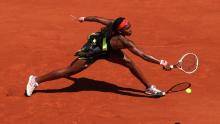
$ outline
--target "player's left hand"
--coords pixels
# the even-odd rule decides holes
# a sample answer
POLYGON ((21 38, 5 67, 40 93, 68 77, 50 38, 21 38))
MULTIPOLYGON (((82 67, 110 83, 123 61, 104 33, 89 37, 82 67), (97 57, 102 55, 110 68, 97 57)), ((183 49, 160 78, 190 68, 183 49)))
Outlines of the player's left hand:
POLYGON ((69 16, 71 17, 73 21, 77 21, 81 22, 81 23, 85 21, 85 17, 79 17, 72 15, 69 16))

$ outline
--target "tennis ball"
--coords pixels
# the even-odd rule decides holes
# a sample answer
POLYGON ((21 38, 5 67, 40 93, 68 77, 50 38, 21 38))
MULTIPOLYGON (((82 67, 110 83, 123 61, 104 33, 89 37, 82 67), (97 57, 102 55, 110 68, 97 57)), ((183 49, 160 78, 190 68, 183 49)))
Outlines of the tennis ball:
POLYGON ((184 91, 189 94, 192 93, 192 89, 190 88, 188 88, 184 91))

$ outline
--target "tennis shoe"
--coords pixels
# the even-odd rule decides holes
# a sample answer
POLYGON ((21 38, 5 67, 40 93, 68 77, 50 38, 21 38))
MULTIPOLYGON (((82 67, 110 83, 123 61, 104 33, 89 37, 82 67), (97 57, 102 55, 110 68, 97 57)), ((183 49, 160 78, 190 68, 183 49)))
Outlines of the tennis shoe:
POLYGON ((26 87, 25 94, 27 96, 31 96, 34 90, 39 84, 35 81, 36 77, 37 76, 30 75, 29 78, 29 80, 26 87))
POLYGON ((165 92, 158 89, 153 85, 152 85, 147 89, 145 90, 145 94, 148 96, 153 96, 158 97, 165 96, 166 93, 165 92))

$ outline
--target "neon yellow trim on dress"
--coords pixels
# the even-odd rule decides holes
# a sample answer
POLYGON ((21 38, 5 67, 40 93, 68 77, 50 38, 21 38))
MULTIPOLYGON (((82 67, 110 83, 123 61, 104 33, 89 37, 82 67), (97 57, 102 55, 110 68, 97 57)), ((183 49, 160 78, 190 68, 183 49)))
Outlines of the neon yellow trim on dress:
POLYGON ((107 51, 107 46, 106 37, 104 37, 103 40, 102 45, 102 49, 103 51, 107 51))

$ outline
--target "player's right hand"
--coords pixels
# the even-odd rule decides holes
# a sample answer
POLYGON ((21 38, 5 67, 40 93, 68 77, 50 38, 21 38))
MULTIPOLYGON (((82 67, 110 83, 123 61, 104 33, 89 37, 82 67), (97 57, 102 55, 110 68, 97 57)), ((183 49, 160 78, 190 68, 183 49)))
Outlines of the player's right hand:
POLYGON ((168 64, 165 66, 163 66, 163 70, 167 71, 171 71, 172 69, 170 65, 168 64))
POLYGON ((169 63, 165 60, 161 60, 160 62, 161 63, 159 64, 163 66, 163 70, 170 71, 172 69, 170 65, 171 64, 167 64, 169 63))

